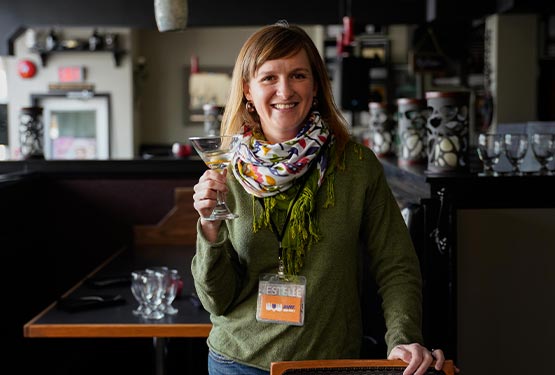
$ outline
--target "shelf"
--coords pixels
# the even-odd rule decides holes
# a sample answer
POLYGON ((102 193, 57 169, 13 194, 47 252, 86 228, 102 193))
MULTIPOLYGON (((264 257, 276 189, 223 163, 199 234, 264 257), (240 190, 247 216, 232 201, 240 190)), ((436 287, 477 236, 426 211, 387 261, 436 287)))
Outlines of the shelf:
POLYGON ((91 51, 86 49, 77 48, 71 49, 60 49, 48 50, 32 50, 40 56, 42 66, 44 67, 47 66, 48 57, 52 54, 63 53, 100 53, 111 53, 113 56, 114 62, 117 67, 120 67, 122 57, 128 52, 121 49, 104 49, 91 51))

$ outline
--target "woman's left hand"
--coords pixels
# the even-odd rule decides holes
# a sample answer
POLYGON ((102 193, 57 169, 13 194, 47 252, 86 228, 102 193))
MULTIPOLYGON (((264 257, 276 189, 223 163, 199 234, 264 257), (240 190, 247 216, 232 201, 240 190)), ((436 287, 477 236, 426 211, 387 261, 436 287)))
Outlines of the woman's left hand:
POLYGON ((387 359, 399 359, 409 364, 408 365, 402 375, 424 375, 434 360, 436 361, 434 367, 437 370, 441 370, 445 360, 444 352, 440 349, 435 349, 431 351, 416 342, 408 345, 398 345, 392 349, 387 359))

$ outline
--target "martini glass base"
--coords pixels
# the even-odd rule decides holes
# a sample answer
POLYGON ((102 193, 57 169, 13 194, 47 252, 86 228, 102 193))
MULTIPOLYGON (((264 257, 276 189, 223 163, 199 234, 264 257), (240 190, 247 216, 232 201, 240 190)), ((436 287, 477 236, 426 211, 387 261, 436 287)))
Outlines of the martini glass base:
POLYGON ((208 221, 227 220, 234 219, 238 217, 238 215, 233 213, 228 209, 227 205, 220 203, 214 209, 209 217, 203 219, 208 221))

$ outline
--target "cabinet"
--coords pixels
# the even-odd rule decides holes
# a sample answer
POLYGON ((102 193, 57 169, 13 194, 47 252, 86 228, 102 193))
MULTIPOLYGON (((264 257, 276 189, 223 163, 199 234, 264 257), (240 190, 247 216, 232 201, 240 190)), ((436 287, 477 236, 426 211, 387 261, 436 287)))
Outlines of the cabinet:
MULTIPOLYGON (((553 285, 553 273, 550 266, 555 260, 552 241, 547 234, 555 221, 555 176, 525 175, 521 176, 482 177, 477 175, 478 165, 471 165, 471 173, 435 175, 426 173, 425 167, 398 167, 395 159, 381 159, 387 179, 395 195, 421 203, 424 214, 419 232, 414 236, 416 249, 419 254, 424 282, 424 333, 427 344, 444 349, 447 357, 455 360, 460 368, 478 375, 499 372, 514 375, 522 373, 522 368, 506 360, 507 352, 512 359, 530 342, 534 342, 537 358, 548 358, 547 350, 551 347, 550 337, 555 333, 554 326, 549 324, 555 308, 552 299, 544 299, 547 285, 553 285), (504 363, 502 372, 495 364, 504 363), (537 331, 545 333, 538 336, 537 331)), ((552 371, 546 359, 536 368, 540 373, 552 371)))

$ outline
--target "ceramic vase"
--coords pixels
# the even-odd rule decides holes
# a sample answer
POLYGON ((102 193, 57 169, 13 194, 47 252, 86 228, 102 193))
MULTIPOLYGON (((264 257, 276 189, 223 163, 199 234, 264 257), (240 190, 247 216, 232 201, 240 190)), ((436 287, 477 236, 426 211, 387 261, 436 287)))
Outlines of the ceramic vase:
POLYGON ((389 112, 386 104, 382 102, 370 102, 369 104, 370 124, 368 145, 378 157, 392 156, 395 152, 394 147, 394 122, 389 112))
POLYGON ((44 155, 43 142, 44 138, 43 127, 43 118, 42 120, 43 110, 41 107, 22 107, 19 116, 19 135, 21 155, 23 159, 43 159, 44 155))
POLYGON ((430 115, 427 120, 427 143, 428 163, 427 168, 429 172, 436 173, 459 172, 464 171, 468 169, 469 123, 469 100, 470 96, 468 92, 439 92, 435 91, 426 93, 427 104, 431 111, 430 115))
POLYGON ((427 160, 426 143, 426 124, 429 113, 425 100, 414 98, 399 98, 397 101, 397 132, 399 140, 398 153, 398 165, 404 165, 425 164, 427 160))

